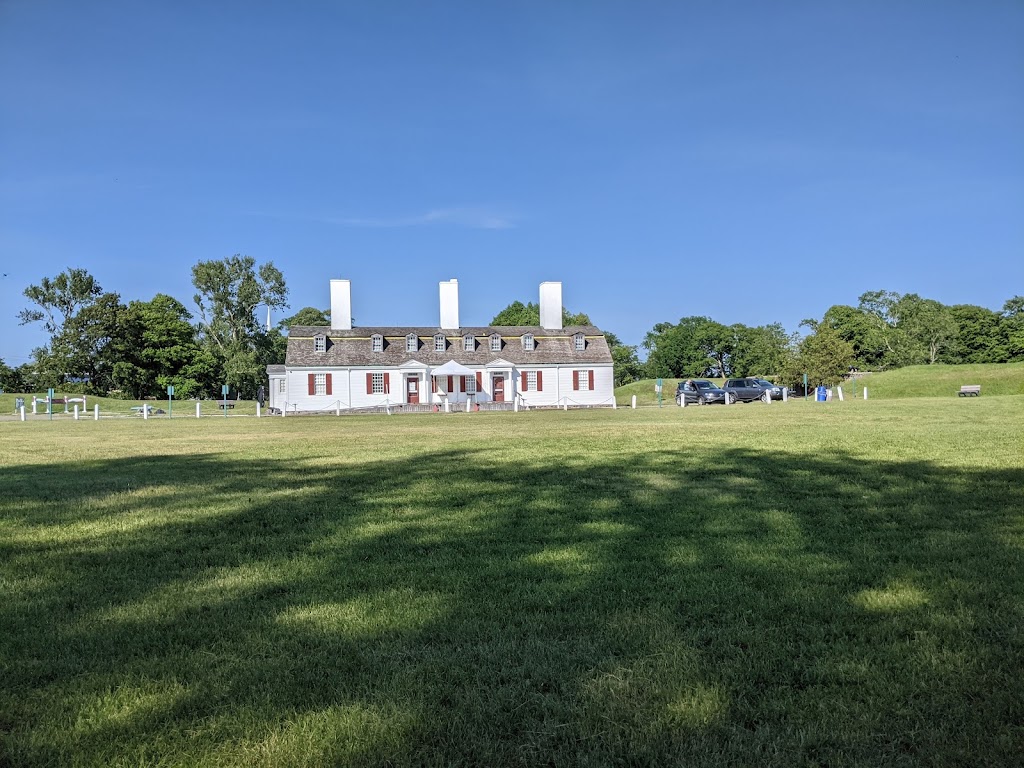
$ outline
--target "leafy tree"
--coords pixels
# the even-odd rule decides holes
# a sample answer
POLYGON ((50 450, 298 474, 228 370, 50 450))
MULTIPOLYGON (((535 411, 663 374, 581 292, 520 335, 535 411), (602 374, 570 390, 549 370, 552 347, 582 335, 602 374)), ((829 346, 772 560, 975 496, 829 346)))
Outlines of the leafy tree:
POLYGON ((767 376, 778 375, 784 368, 789 351, 789 339, 780 323, 751 327, 740 324, 736 324, 730 327, 733 334, 733 346, 730 358, 730 374, 736 376, 745 376, 758 375, 767 376))
POLYGON ((900 330, 904 331, 911 363, 919 362, 918 357, 923 357, 925 362, 933 364, 937 361, 941 353, 950 346, 956 338, 958 325, 946 306, 935 300, 923 299, 916 294, 908 294, 900 301, 900 330))
POLYGON ((312 307, 304 307, 293 315, 284 319, 278 323, 278 327, 283 333, 287 334, 289 328, 296 326, 331 326, 330 310, 323 310, 312 307))
MULTIPOLYGON (((519 301, 514 301, 496 315, 489 325, 496 326, 538 326, 540 322, 540 306, 531 302, 524 305, 519 301)), ((584 313, 571 313, 563 306, 562 311, 562 321, 564 326, 593 325, 588 315, 584 313)))
POLYGON ((638 358, 637 347, 623 344, 615 334, 610 332, 605 332, 605 337, 609 347, 613 361, 614 379, 614 386, 618 387, 641 378, 643 367, 638 358))
POLYGON ((957 328, 953 342, 942 352, 941 361, 949 363, 994 363, 1005 362, 1010 359, 1010 351, 1007 330, 999 313, 983 307, 972 305, 954 305, 947 308, 957 328))
POLYGON ((264 366, 274 359, 276 347, 256 318, 256 308, 261 305, 277 308, 286 306, 287 290, 282 273, 270 262, 257 266, 253 257, 237 255, 221 260, 201 261, 192 268, 193 285, 198 289, 194 299, 200 313, 200 333, 208 351, 221 362, 224 382, 235 388, 241 397, 253 397, 264 377, 264 366))
POLYGON ((1002 310, 1003 321, 1006 332, 1009 351, 1013 359, 1024 359, 1024 296, 1015 296, 1004 303, 1002 310))
POLYGON ((710 318, 698 316, 680 318, 679 324, 665 323, 658 323, 646 334, 642 346, 649 351, 645 370, 648 377, 698 377, 708 375, 709 363, 707 352, 701 343, 705 327, 712 322, 710 318))
POLYGON ((843 305, 834 305, 825 312, 821 322, 836 331, 840 338, 849 343, 854 350, 855 364, 862 369, 874 369, 883 366, 885 354, 885 346, 882 332, 877 322, 873 322, 868 313, 862 309, 843 305))
POLYGON ((24 309, 18 315, 21 325, 42 321, 45 330, 52 335, 58 334, 68 319, 73 317, 82 309, 93 303, 103 293, 99 283, 84 269, 70 268, 51 279, 44 276, 39 285, 31 285, 22 292, 37 307, 24 309))
POLYGON ((794 354, 788 359, 780 376, 781 383, 794 388, 802 385, 802 374, 808 375, 808 385, 813 387, 820 385, 830 386, 841 383, 855 358, 852 345, 840 337, 836 330, 825 324, 817 324, 813 333, 803 338, 798 344, 794 354))
POLYGON ((6 365, 4 361, 0 358, 0 390, 11 392, 27 392, 29 389, 25 376, 26 371, 23 365, 16 368, 12 368, 6 365))

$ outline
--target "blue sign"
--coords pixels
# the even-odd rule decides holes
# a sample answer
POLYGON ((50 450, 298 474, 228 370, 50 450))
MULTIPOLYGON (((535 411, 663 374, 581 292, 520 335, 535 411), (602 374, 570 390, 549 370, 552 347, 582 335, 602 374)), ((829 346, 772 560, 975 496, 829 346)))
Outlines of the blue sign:
POLYGON ((167 389, 167 393, 169 397, 173 397, 174 393, 174 386, 172 385, 168 385, 167 389))
POLYGON ((222 388, 222 395, 227 396, 229 392, 229 386, 227 385, 223 385, 222 388))

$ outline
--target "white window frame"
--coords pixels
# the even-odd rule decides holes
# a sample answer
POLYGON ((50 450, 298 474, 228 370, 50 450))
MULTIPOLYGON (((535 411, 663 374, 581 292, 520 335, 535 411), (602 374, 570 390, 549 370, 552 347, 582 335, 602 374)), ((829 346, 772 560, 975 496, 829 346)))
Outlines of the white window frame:
POLYGON ((500 334, 492 334, 490 337, 490 350, 494 352, 501 352, 502 340, 500 334))
POLYGON ((475 351, 476 341, 474 335, 468 334, 463 337, 463 351, 470 352, 475 351))
POLYGON ((465 376, 465 394, 469 395, 473 395, 477 394, 477 388, 476 375, 475 374, 465 376))
POLYGON ((435 334, 433 338, 434 338, 434 352, 442 352, 446 351, 447 347, 447 340, 444 334, 435 334))
POLYGON ((314 353, 326 353, 326 344, 327 340, 326 335, 321 334, 314 336, 314 353))
POLYGON ((326 394, 327 373, 314 373, 314 396, 325 396, 326 394))
POLYGON ((573 335, 574 349, 576 351, 585 351, 586 347, 586 341, 585 337, 583 333, 578 333, 573 335))
POLYGON ((533 351, 535 348, 535 340, 532 334, 527 333, 522 336, 522 346, 525 351, 533 351))
POLYGON ((287 390, 287 382, 286 378, 282 377, 279 382, 278 390, 280 394, 286 394, 287 390))
POLYGON ((577 371, 578 391, 590 391, 590 385, 589 387, 591 369, 579 369, 577 371))
POLYGON ((416 334, 409 333, 406 337, 406 352, 416 352, 418 349, 418 338, 416 334))
POLYGON ((372 394, 385 394, 385 381, 383 372, 375 372, 371 374, 372 378, 372 394))
POLYGON ((371 336, 372 351, 375 353, 379 353, 383 352, 384 343, 384 339, 383 335, 379 334, 375 334, 371 336))
POLYGON ((537 371, 526 371, 526 378, 527 382, 526 391, 531 392, 537 392, 537 371))

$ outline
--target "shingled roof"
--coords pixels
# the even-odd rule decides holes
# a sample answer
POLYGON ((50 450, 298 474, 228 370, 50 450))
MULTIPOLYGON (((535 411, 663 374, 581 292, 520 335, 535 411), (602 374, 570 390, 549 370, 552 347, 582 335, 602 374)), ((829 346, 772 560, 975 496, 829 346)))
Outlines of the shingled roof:
POLYGON ((603 333, 595 326, 568 326, 555 330, 534 326, 497 326, 465 327, 455 330, 432 327, 362 327, 345 330, 314 326, 295 326, 290 329, 285 364, 290 367, 396 367, 414 360, 433 367, 452 360, 467 366, 482 367, 497 359, 506 360, 518 367, 540 364, 612 364, 611 353, 603 333), (445 352, 435 352, 433 337, 442 332, 448 340, 445 352), (414 332, 420 340, 416 352, 406 351, 406 336, 414 332), (533 334, 536 346, 532 351, 524 350, 521 341, 524 334, 533 334), (323 334, 327 340, 325 352, 314 352, 314 338, 323 334), (573 338, 578 333, 584 333, 587 346, 581 352, 575 349, 573 338), (372 338, 376 334, 384 337, 384 351, 372 352, 372 338), (502 337, 502 350, 491 351, 489 337, 496 333, 502 337), (464 351, 463 339, 468 333, 476 338, 474 351, 464 351))

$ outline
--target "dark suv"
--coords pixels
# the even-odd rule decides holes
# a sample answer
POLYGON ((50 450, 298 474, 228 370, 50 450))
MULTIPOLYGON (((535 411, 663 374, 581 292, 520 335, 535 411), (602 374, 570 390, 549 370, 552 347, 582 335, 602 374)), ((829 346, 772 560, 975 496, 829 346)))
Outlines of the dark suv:
POLYGON ((722 389, 733 396, 737 401, 750 402, 757 400, 761 400, 766 402, 770 399, 782 399, 782 389, 766 380, 748 377, 744 378, 727 379, 722 389))
POLYGON ((686 380, 677 384, 676 401, 677 405, 682 405, 685 398, 686 404, 694 404, 703 405, 717 402, 725 403, 726 393, 706 380, 686 380))

